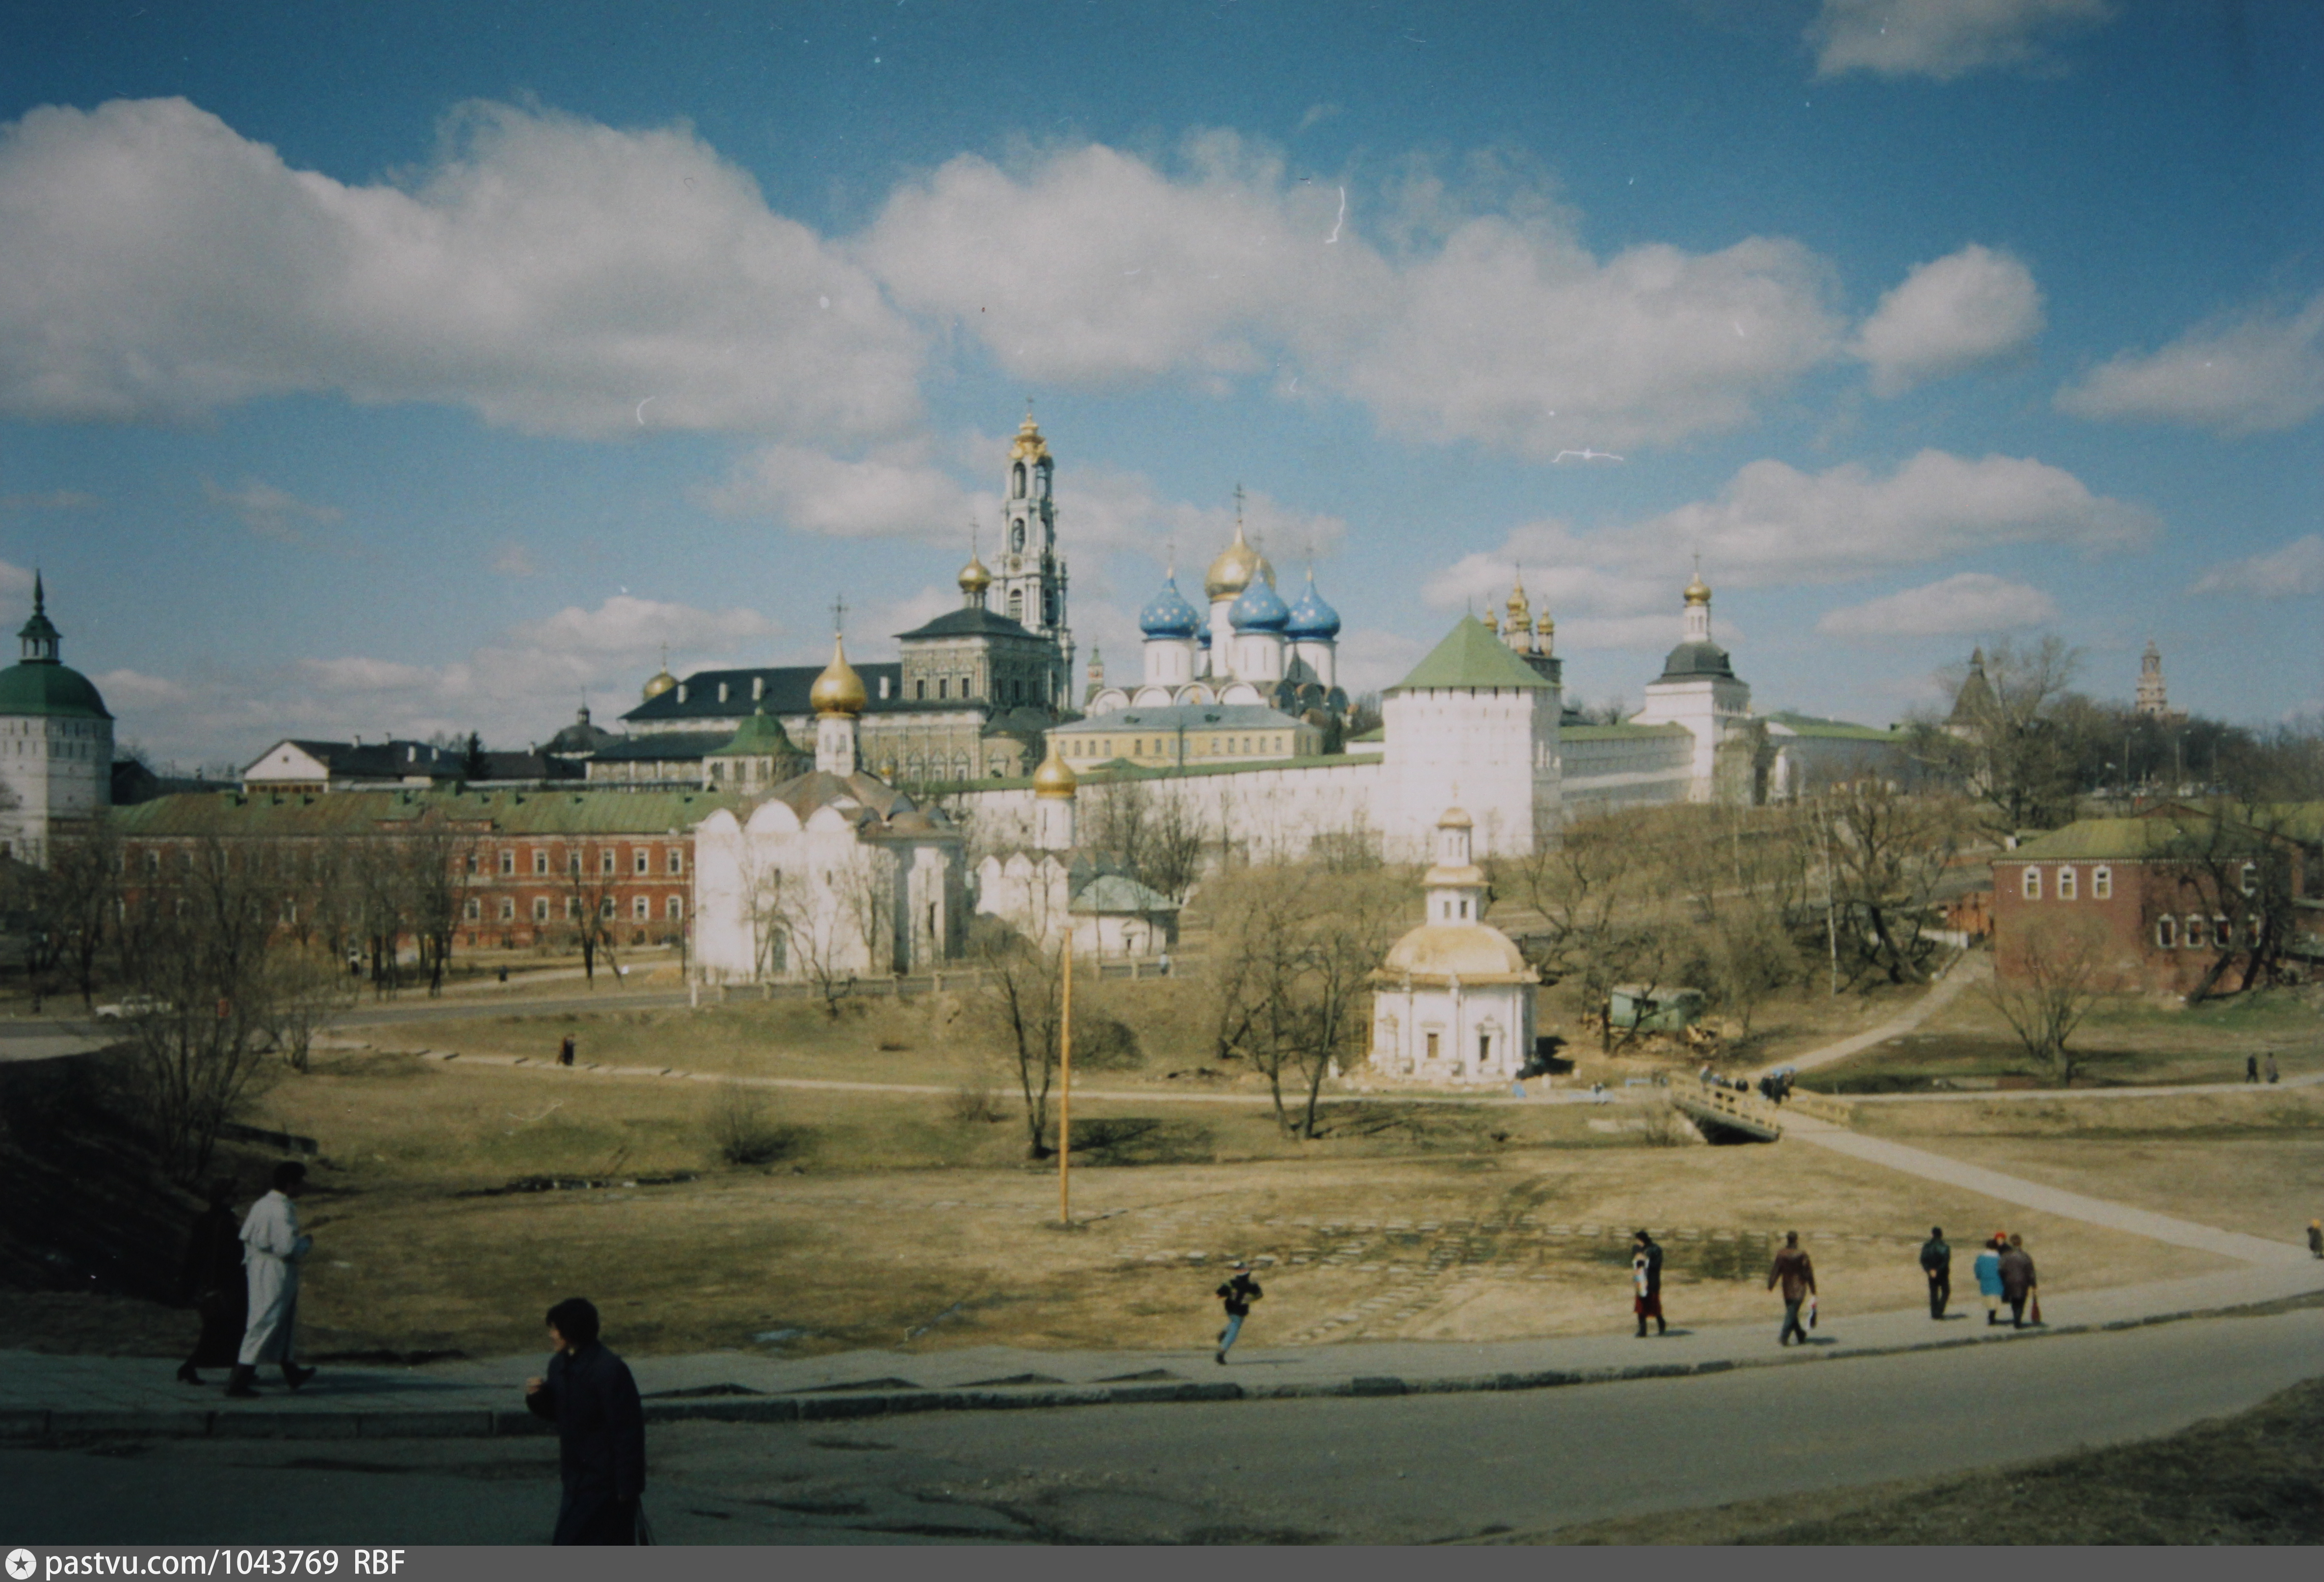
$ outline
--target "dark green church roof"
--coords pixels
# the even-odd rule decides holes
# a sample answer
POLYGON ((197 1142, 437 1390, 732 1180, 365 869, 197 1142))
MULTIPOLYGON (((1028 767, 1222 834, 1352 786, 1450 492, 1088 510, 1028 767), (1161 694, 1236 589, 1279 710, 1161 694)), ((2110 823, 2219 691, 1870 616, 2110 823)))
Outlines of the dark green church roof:
POLYGON ((24 662, 0 671, 0 715, 23 715, 110 720, 111 716, 95 685, 76 670, 56 662, 24 662))
POLYGON ((1732 678, 1734 674, 1729 654, 1717 644, 1705 640, 1682 643, 1669 652, 1660 681, 1683 681, 1705 676, 1732 678))

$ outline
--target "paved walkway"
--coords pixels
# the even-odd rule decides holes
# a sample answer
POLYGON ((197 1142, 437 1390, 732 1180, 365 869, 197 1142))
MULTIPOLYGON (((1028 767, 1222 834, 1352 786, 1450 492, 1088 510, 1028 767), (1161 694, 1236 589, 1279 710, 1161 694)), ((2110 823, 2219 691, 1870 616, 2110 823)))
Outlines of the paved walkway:
MULTIPOLYGON (((1812 1362, 1942 1347, 2033 1343, 2044 1336, 2123 1328, 2324 1292, 2324 1261, 2302 1258, 2192 1279, 2043 1296, 2048 1327, 2020 1331, 1990 1328, 1967 1312, 1938 1323, 1925 1311, 1851 1313, 1842 1294, 1829 1293, 1813 1344, 1780 1350, 1772 1333, 1779 1310, 1771 1297, 1766 1323, 1686 1329, 1683 1289, 1672 1292, 1680 1323, 1666 1336, 1643 1341, 1618 1334, 1470 1344, 1401 1341, 1276 1347, 1247 1343, 1222 1368, 1203 1349, 1139 1352, 1042 1351, 991 1347, 915 1354, 868 1350, 798 1360, 738 1351, 632 1358, 651 1420, 813 1421, 927 1411, 1523 1389, 1812 1362)), ((260 1401, 226 1403, 217 1382, 198 1389, 174 1383, 171 1360, 0 1352, 0 1439, 86 1433, 235 1437, 366 1438, 466 1437, 542 1431, 521 1406, 522 1380, 543 1366, 540 1355, 400 1367, 327 1366, 296 1396, 269 1377, 260 1401)), ((1264 1310, 1253 1321, 1254 1342, 1267 1331, 1264 1310)))
POLYGON ((1944 1182, 2019 1206, 2164 1242, 2262 1265, 2317 1263, 2303 1246, 2225 1230, 2040 1184, 1887 1140, 1863 1136, 1804 1115, 1794 1114, 1785 1117, 1785 1136, 1921 1178, 1944 1182))
POLYGON ((1987 957, 1974 952, 1961 954, 1925 995, 1895 1016, 1867 1031, 1805 1053, 1774 1061, 1753 1074, 1757 1076, 1784 1067, 1802 1072, 1830 1064, 1899 1036, 1918 1026, 1956 999, 1970 984, 1990 974, 1987 957))
POLYGON ((2288 1077, 2274 1084, 2241 1081, 2174 1085, 2152 1085, 2060 1089, 1995 1089, 1877 1094, 1849 1094, 1834 1096, 1847 1104, 1990 1101, 2035 1101, 2182 1097, 2193 1095, 2234 1095, 2261 1097, 2287 1089, 2300 1089, 2324 1083, 2324 1072, 2288 1077))

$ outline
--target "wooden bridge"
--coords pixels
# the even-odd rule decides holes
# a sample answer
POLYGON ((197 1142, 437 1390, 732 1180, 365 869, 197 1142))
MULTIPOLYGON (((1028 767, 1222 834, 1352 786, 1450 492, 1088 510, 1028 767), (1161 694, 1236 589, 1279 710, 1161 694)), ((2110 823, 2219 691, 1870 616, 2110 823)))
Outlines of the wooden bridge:
POLYGON ((1715 1140, 1721 1132, 1767 1142, 1778 1141, 1784 1133, 1779 1107, 1759 1097, 1723 1088, 1685 1088, 1674 1083, 1670 1090, 1670 1103, 1715 1140))

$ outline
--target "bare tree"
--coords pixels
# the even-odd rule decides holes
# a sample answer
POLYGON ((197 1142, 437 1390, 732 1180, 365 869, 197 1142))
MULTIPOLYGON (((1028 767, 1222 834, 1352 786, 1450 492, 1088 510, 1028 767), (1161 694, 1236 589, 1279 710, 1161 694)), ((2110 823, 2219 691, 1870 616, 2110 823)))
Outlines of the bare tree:
POLYGON ((613 845, 576 840, 566 847, 567 906, 566 930, 583 957, 585 979, 593 989, 598 956, 603 953, 620 987, 616 912, 619 901, 618 851, 613 845))
POLYGON ((177 1182, 191 1183, 206 1173, 220 1129, 260 1074, 267 1030, 273 1019, 269 950, 284 890, 269 854, 209 838, 193 843, 177 872, 142 888, 123 912, 120 943, 126 980, 143 1008, 124 1021, 135 1053, 136 1089, 165 1171, 177 1182))
POLYGON ((838 862, 792 878, 779 887, 775 900, 793 970, 815 988, 829 1017, 837 1018, 843 1000, 855 989, 863 973, 884 973, 892 957, 892 915, 876 858, 859 846, 838 862))
POLYGON ((2076 1069, 2069 1041, 2103 992, 2105 934, 2097 919, 2085 915, 2054 915, 2034 918, 2009 944, 1991 980, 1980 986, 1981 992, 2003 1014, 2030 1054, 2051 1070, 2061 1086, 2070 1086, 2076 1069))
POLYGON ((1505 892, 1542 916, 1547 932, 1531 940, 1528 954, 1546 978, 1572 980, 1600 1018, 1601 1051, 1612 1051, 1617 1031, 1605 1013, 1614 987, 1646 977, 1650 992, 1673 958, 1672 919, 1656 914, 1662 893, 1662 825, 1651 810, 1628 810, 1574 822, 1554 845, 1539 843, 1526 855, 1494 860, 1489 866, 1497 893, 1505 892))
POLYGON ((404 912, 415 938, 420 964, 427 975, 429 997, 439 996, 454 947, 455 936, 467 893, 466 876, 468 860, 478 850, 475 832, 445 822, 432 814, 428 821, 393 842, 404 897, 404 912))
POLYGON ((1950 718, 1918 720, 1909 734, 1913 756, 1950 777, 1975 800, 1987 831, 1999 836, 2063 824, 2075 817, 2083 752, 2070 687, 2081 661, 2079 653, 2056 636, 2021 645, 2006 639, 1985 653, 1981 672, 1963 671, 1945 678, 1958 701, 1950 718))
POLYGON ((1006 1040, 1015 1063, 1028 1136, 1028 1156, 1038 1160, 1052 1153, 1047 1141, 1050 1097, 1057 1074, 1061 1047, 1061 996, 1064 949, 1045 947, 990 917, 979 917, 971 927, 971 952, 979 967, 978 984, 983 1009, 1006 1040))
POLYGON ((2151 932, 2163 915, 2181 918, 2181 939, 2195 935, 2206 941, 2210 959, 2186 1001, 2195 1005, 2224 992, 2222 983, 2236 976, 2235 990, 2247 990, 2269 980, 2300 925, 2292 824, 2302 810, 2296 805, 2224 802, 2201 809, 2173 807, 2152 815, 2155 841, 2144 899, 2145 924, 2151 932))
POLYGON ((1884 778, 1868 776, 1831 788, 1812 812, 1823 821, 1822 840, 1834 913, 1846 925, 1835 943, 1856 964, 1877 972, 1894 983, 1923 982, 1929 978, 1930 944, 1923 936, 1937 885, 1960 848, 1963 831, 1960 807, 1943 798, 1906 796, 1884 778))
POLYGON ((280 938, 271 952, 262 1005, 265 1044, 280 1053, 291 1069, 303 1074, 309 1071, 313 1041, 355 1007, 360 990, 335 955, 280 938))
POLYGON ((32 958, 27 964, 38 980, 59 972, 71 982, 87 1007, 93 1005, 97 970, 119 914, 124 859, 118 833, 108 816, 102 813, 77 827, 51 835, 46 869, 26 869, 24 893, 15 900, 29 914, 33 933, 32 958))
POLYGON ((1146 869, 1139 878, 1148 887, 1176 901, 1183 901, 1200 876, 1207 832, 1200 812, 1179 784, 1162 797, 1150 823, 1146 869))

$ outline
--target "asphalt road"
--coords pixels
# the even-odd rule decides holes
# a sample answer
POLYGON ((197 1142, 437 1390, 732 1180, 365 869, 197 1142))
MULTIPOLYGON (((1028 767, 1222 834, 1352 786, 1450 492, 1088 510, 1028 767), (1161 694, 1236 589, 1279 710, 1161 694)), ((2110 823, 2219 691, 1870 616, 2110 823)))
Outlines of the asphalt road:
MULTIPOLYGON (((1699 1377, 1519 1393, 936 1415, 810 1425, 685 1424, 653 1430, 648 1504, 663 1543, 1275 1541, 1416 1542, 1544 1532, 1569 1523, 1941 1475, 2166 1432, 2246 1407, 2324 1368, 2324 1307, 2270 1316, 2207 1320, 1996 1347, 1815 1362, 1699 1377)), ((557 1504, 552 1442, 529 1441, 170 1441, 0 1451, 0 1542, 532 1542, 543 1538, 557 1504)))

